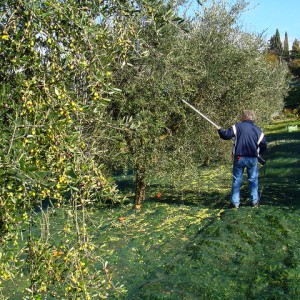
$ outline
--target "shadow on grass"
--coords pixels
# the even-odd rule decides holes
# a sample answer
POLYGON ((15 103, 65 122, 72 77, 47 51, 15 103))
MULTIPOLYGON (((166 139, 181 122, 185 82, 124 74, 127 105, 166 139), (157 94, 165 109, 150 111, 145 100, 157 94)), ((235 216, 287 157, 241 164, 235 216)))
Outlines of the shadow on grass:
POLYGON ((272 133, 266 136, 269 142, 269 148, 266 153, 267 163, 261 170, 261 178, 260 182, 262 187, 262 203, 269 205, 291 206, 295 208, 300 208, 300 203, 299 199, 300 191, 300 155, 299 151, 300 147, 300 131, 295 132, 286 132, 272 133))
MULTIPOLYGON (((229 196, 228 192, 223 193, 215 190, 214 187, 215 183, 211 183, 211 191, 207 192, 207 191, 191 189, 187 187, 180 191, 170 184, 168 184, 164 183, 159 183, 151 184, 147 189, 147 197, 144 202, 145 203, 155 202, 158 203, 163 203, 173 205, 200 206, 202 206, 219 209, 225 206, 229 206, 229 196)), ((134 201, 134 197, 135 183, 133 173, 125 176, 116 176, 116 183, 121 192, 127 195, 127 197, 131 199, 132 203, 134 201)), ((231 178, 224 178, 221 183, 223 185, 228 189, 228 186, 230 186, 231 178)))
POLYGON ((144 202, 153 202, 170 204, 175 205, 196 206, 200 206, 218 209, 229 207, 230 205, 228 201, 229 197, 227 193, 225 194, 214 191, 210 192, 202 192, 190 191, 186 190, 181 194, 176 193, 173 189, 169 191, 165 192, 162 198, 149 198, 144 202))

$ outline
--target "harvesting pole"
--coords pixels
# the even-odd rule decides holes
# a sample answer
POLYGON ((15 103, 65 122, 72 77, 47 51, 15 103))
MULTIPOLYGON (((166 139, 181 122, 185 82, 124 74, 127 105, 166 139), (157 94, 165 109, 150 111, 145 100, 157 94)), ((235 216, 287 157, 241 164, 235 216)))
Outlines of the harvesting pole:
POLYGON ((178 98, 182 101, 196 112, 206 120, 212 124, 212 125, 218 129, 222 128, 216 124, 202 113, 189 103, 183 99, 182 98, 178 98))
MULTIPOLYGON (((193 106, 189 103, 183 99, 178 97, 178 98, 191 108, 200 115, 206 120, 212 124, 212 125, 218 129, 222 128, 216 124, 207 117, 193 106)), ((264 159, 260 156, 256 157, 258 158, 258 162, 262 165, 264 165, 266 163, 265 159, 264 159)))

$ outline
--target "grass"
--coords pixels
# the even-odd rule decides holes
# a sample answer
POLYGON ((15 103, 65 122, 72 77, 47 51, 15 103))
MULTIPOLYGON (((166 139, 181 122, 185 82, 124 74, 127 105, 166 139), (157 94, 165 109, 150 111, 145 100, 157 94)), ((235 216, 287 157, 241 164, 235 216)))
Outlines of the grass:
MULTIPOLYGON (((229 165, 217 169, 213 168, 204 170, 200 177, 189 180, 182 185, 180 191, 164 190, 159 199, 154 196, 160 189, 156 186, 151 192, 141 211, 133 211, 131 205, 111 209, 91 210, 89 214, 89 232, 97 246, 96 253, 108 262, 108 268, 112 274, 112 280, 117 285, 123 284, 127 292, 120 295, 119 299, 179 300, 210 299, 300 299, 300 218, 299 214, 300 146, 300 131, 290 133, 285 129, 291 121, 282 121, 274 124, 266 129, 269 148, 266 154, 267 164, 260 169, 260 184, 262 188, 262 205, 258 208, 252 208, 247 203, 247 185, 243 186, 242 195, 244 199, 243 204, 239 210, 229 208, 229 200, 231 173, 229 165)), ((15 283, 8 283, 4 289, 4 294, 10 293, 9 299, 21 299, 21 288, 15 283)), ((53 232, 60 232, 60 221, 65 217, 57 211, 51 223, 53 232)), ((300 125, 300 120, 291 123, 300 125)))

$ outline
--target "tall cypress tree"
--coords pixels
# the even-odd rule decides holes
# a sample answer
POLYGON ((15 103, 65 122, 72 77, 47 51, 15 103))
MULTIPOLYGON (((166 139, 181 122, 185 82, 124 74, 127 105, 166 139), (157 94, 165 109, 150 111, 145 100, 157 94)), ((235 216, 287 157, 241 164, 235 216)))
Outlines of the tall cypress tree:
POLYGON ((283 49, 280 37, 280 34, 278 29, 276 29, 276 31, 275 35, 272 36, 269 41, 269 51, 274 53, 278 55, 278 56, 282 56, 283 52, 283 49))
POLYGON ((289 47, 288 36, 287 32, 285 32, 285 35, 283 47, 283 55, 285 60, 289 61, 290 57, 289 47))

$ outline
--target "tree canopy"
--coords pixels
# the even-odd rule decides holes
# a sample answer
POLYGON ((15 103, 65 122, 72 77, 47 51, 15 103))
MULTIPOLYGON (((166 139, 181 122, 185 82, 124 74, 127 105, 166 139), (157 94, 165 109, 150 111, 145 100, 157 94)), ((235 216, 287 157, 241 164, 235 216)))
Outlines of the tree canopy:
MULTIPOLYGON (((284 95, 287 91, 287 66, 279 61, 271 61, 266 54, 268 46, 259 35, 246 33, 237 21, 248 5, 242 0, 228 6, 221 1, 213 1, 211 6, 201 6, 193 19, 184 19, 178 15, 179 4, 173 1, 154 0, 129 2, 116 0, 82 1, 7 0, 0 3, 1 23, 0 58, 2 67, 0 71, 1 140, 0 147, 0 215, 1 243, 7 245, 12 238, 16 239, 16 224, 27 221, 30 227, 34 221, 34 212, 48 203, 51 207, 64 209, 66 214, 72 216, 65 225, 66 244, 60 247, 71 255, 67 258, 70 268, 56 269, 56 275, 50 269, 54 266, 46 264, 52 248, 47 233, 38 238, 31 235, 27 245, 31 266, 31 294, 38 295, 50 290, 56 279, 62 295, 66 296, 70 288, 77 297, 103 296, 107 290, 113 294, 109 279, 102 274, 85 269, 82 259, 93 260, 91 240, 86 231, 86 207, 123 201, 112 176, 118 171, 134 171, 136 185, 134 206, 138 210, 147 196, 146 190, 151 178, 169 177, 178 183, 186 168, 193 169, 213 161, 217 162, 231 155, 219 142, 215 130, 183 104, 180 98, 186 99, 222 126, 229 126, 236 122, 241 111, 246 108, 256 109, 261 125, 282 108, 284 95), (43 262, 46 273, 40 274, 39 260, 43 262), (89 280, 81 276, 85 271, 93 275, 89 280), (67 238, 71 228, 75 229, 72 238, 67 238), (98 291, 103 282, 108 285, 98 291)), ((0 256, 1 281, 13 278, 13 260, 8 260, 9 252, 0 256)), ((279 52, 279 36, 275 35, 274 46, 279 52)))
POLYGON ((278 29, 276 29, 276 33, 270 38, 269 43, 269 51, 270 51, 278 55, 279 56, 281 56, 283 51, 283 48, 280 36, 280 34, 278 29))

